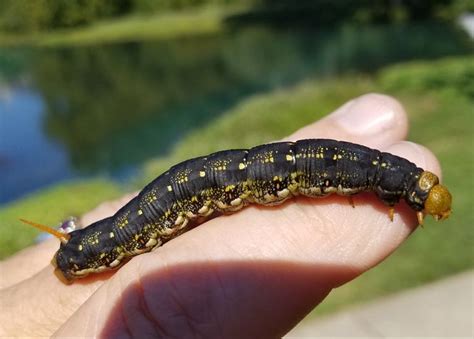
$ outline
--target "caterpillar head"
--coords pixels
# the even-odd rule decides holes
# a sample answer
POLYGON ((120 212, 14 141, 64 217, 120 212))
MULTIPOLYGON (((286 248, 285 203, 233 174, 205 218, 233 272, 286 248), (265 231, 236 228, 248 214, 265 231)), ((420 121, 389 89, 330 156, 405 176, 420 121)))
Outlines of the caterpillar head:
POLYGON ((419 190, 426 196, 423 207, 424 207, 422 213, 432 215, 437 220, 442 220, 448 218, 451 212, 452 196, 446 187, 440 184, 437 176, 429 171, 423 171, 420 176, 417 183, 417 190, 419 190))

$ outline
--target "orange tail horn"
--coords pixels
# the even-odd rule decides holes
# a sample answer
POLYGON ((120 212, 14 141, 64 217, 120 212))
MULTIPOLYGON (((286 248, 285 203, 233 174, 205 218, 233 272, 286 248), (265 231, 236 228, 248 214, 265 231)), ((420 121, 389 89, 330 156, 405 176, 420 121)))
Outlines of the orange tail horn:
POLYGON ((60 240, 62 242, 66 242, 70 239, 70 235, 65 233, 60 232, 55 229, 48 226, 44 225, 34 222, 20 218, 18 219, 24 223, 25 223, 37 228, 54 236, 60 240))

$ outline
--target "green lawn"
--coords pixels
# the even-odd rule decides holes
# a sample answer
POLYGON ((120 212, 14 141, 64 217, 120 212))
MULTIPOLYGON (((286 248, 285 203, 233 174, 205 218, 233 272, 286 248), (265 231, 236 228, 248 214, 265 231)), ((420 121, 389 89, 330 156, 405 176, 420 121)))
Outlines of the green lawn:
MULTIPOLYGON (((443 167, 444 181, 452 192, 454 199, 453 216, 440 224, 429 218, 424 229, 417 230, 409 240, 383 264, 351 283, 337 289, 317 311, 329 312, 351 303, 360 302, 402 289, 419 285, 473 267, 473 221, 472 210, 474 161, 473 122, 474 93, 471 75, 474 69, 468 58, 458 58, 429 63, 416 63, 390 67, 381 71, 376 78, 351 77, 333 81, 310 81, 292 87, 252 97, 242 101, 208 126, 185 137, 171 152, 169 156, 147 162, 144 166, 144 176, 136 179, 136 187, 141 186, 176 162, 220 149, 236 147, 246 147, 278 139, 330 112, 349 99, 370 91, 385 92, 398 98, 405 106, 409 114, 411 125, 410 139, 427 146, 438 156, 443 167)), ((120 192, 113 184, 100 181, 91 183, 65 184, 0 209, 0 255, 4 257, 26 245, 37 232, 18 222, 16 217, 22 217, 53 225, 66 216, 83 212, 105 199, 117 196, 120 192)))
POLYGON ((49 46, 60 46, 117 42, 138 41, 150 39, 170 39, 192 35, 198 35, 219 32, 222 28, 222 21, 226 16, 236 12, 237 8, 204 7, 190 11, 186 11, 163 13, 157 13, 149 15, 135 15, 98 22, 85 27, 26 35, 0 32, 0 45, 26 45, 49 46))
POLYGON ((84 213, 93 208, 103 201, 119 196, 121 193, 115 184, 105 180, 89 180, 59 184, 51 188, 40 191, 4 207, 0 208, 0 259, 8 256, 15 252, 32 244, 39 231, 20 222, 19 218, 27 219, 48 225, 54 226, 70 216, 79 216, 84 213))

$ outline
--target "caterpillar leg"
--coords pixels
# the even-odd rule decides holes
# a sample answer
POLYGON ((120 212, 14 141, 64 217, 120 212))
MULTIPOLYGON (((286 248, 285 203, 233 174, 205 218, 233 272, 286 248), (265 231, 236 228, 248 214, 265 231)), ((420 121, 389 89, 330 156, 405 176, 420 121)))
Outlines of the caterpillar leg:
POLYGON ((389 217, 392 222, 393 222, 394 218, 394 213, 395 209, 394 207, 390 207, 389 210, 389 217))
POLYGON ((418 211, 417 214, 418 224, 421 226, 423 226, 424 218, 424 213, 422 211, 418 211))

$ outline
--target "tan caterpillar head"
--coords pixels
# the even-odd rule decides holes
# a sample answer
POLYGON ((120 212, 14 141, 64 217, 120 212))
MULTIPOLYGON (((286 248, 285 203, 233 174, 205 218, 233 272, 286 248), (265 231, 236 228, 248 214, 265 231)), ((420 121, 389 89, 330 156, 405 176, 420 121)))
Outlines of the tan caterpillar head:
POLYGON ((428 171, 423 171, 418 181, 418 186, 421 191, 428 194, 426 199, 424 202, 424 208, 422 212, 426 214, 432 215, 436 220, 442 220, 448 218, 451 212, 452 198, 451 194, 446 187, 440 184, 438 177, 434 174, 428 171))

